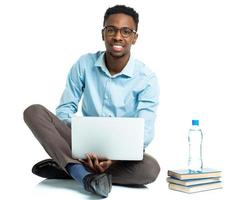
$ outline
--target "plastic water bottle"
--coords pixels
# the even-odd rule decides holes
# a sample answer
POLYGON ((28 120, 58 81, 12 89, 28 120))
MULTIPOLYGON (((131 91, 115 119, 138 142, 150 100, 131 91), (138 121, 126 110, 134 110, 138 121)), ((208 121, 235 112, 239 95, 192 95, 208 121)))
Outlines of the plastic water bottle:
POLYGON ((199 120, 192 120, 192 126, 190 129, 188 134, 189 150, 188 168, 190 173, 197 173, 201 172, 203 167, 202 154, 202 143, 203 135, 201 130, 199 126, 199 120))

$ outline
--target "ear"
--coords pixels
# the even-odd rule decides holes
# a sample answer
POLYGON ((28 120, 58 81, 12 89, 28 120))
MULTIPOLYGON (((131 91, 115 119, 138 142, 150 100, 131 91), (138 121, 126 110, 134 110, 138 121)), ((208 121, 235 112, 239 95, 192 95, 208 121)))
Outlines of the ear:
POLYGON ((136 42, 138 37, 138 33, 137 32, 134 36, 132 43, 134 45, 136 42))
POLYGON ((102 30, 101 29, 102 39, 104 42, 104 31, 102 30))

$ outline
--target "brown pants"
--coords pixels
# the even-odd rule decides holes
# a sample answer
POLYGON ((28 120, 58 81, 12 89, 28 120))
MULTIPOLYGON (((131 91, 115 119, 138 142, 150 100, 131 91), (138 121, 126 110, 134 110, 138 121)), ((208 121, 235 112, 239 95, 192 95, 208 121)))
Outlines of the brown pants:
MULTIPOLYGON (((81 163, 77 160, 72 158, 71 151, 71 131, 70 127, 60 120, 52 113, 44 107, 40 105, 30 105, 24 112, 24 120, 40 143, 52 159, 58 163, 65 171, 65 168, 68 163, 81 163)), ((112 176, 112 181, 114 184, 131 185, 138 185, 147 184, 153 182, 157 177, 160 171, 160 168, 158 163, 154 158, 149 155, 145 153, 142 161, 119 161, 109 167, 108 171, 112 176)))

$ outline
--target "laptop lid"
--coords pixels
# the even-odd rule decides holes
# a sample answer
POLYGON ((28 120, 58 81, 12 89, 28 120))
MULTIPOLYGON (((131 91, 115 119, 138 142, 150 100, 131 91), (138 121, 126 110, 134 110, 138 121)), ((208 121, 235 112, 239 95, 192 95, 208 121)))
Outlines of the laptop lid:
POLYGON ((77 158, 84 159, 86 153, 95 153, 99 156, 107 158, 113 160, 142 160, 143 158, 144 129, 144 118, 130 118, 96 117, 82 117, 76 116, 71 119, 72 133, 71 139, 72 145, 72 157, 77 158))

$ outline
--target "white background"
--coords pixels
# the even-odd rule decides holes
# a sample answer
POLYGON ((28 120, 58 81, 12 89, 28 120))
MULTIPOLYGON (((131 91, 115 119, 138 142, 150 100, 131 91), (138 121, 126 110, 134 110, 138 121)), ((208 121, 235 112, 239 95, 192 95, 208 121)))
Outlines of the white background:
MULTIPOLYGON (((32 175, 30 171, 33 164, 38 161, 47 157, 47 155, 23 122, 22 113, 27 106, 36 103, 42 104, 54 112, 65 85, 67 73, 74 62, 83 54, 105 49, 101 36, 101 32, 104 12, 110 6, 117 4, 125 4, 133 7, 138 11, 140 16, 138 41, 132 50, 133 55, 145 63, 157 74, 161 89, 155 138, 147 150, 157 158, 160 163, 162 170, 157 182, 150 185, 148 195, 155 199, 182 199, 186 198, 209 199, 229 197, 242 195, 243 163, 244 142, 243 140, 244 98, 243 94, 244 80, 243 76, 244 58, 244 2, 236 0, 193 0, 147 1, 91 0, 87 1, 75 0, 66 1, 62 0, 12 0, 4 1, 0 0, 0 7, 0 104, 1 138, 0 142, 1 164, 1 195, 7 194, 9 199, 15 197, 22 198, 32 192, 33 188, 42 180, 32 175), (205 167, 213 167, 223 171, 224 189, 198 194, 191 196, 176 192, 169 191, 165 180, 168 169, 186 168, 188 147, 187 140, 187 132, 191 125, 191 118, 198 118, 204 133, 203 155, 205 167)), ((123 190, 122 198, 131 199, 127 195, 128 190, 123 190)), ((121 198, 114 194, 113 199, 121 198)), ((55 194, 55 189, 50 192, 55 194)))

